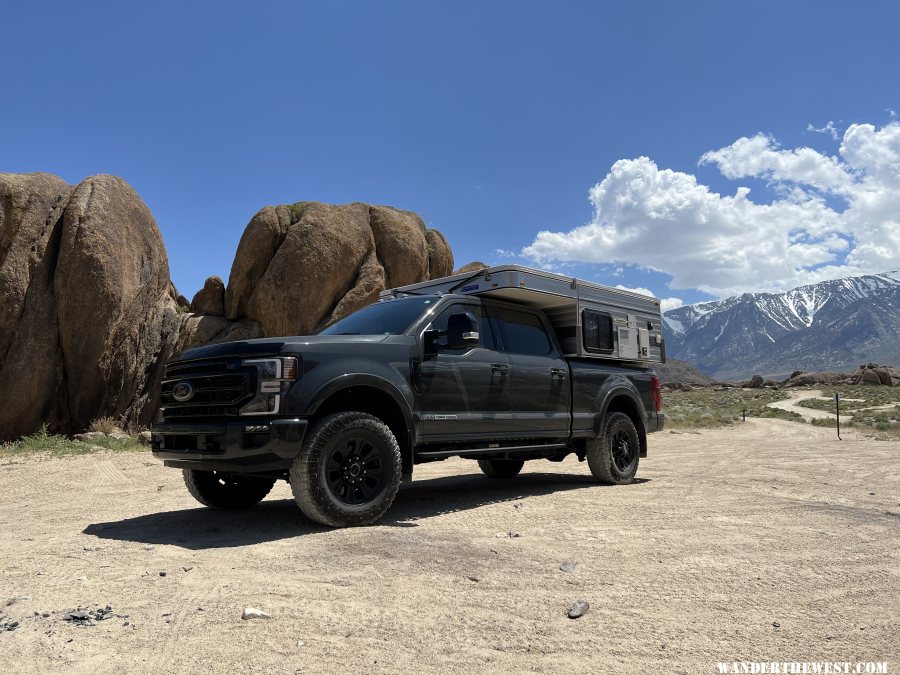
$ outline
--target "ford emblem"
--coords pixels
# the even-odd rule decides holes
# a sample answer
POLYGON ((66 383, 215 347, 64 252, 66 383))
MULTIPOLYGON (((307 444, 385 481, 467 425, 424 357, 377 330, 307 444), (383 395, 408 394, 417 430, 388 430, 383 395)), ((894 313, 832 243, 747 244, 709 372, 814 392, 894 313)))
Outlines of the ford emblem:
POLYGON ((173 390, 173 396, 176 401, 185 402, 191 399, 194 394, 194 389, 191 383, 187 381, 183 381, 176 384, 173 390))

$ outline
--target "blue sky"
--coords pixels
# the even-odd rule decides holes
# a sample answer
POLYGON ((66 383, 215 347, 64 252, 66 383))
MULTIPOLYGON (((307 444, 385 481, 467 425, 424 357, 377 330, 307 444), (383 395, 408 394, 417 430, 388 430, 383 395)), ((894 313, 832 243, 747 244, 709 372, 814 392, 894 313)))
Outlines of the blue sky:
POLYGON ((541 3, 501 2, 14 3, 4 8, 0 53, 5 64, 0 172, 50 171, 73 183, 92 173, 119 174, 135 187, 155 215, 167 244, 173 281, 189 297, 211 273, 227 277, 239 237, 252 215, 264 205, 314 199, 329 202, 368 201, 414 210, 449 238, 458 265, 474 260, 539 264, 689 302, 748 289, 779 289, 824 276, 885 270, 900 266, 891 223, 871 224, 891 209, 846 216, 870 174, 891 195, 894 165, 874 160, 897 149, 892 110, 900 110, 900 6, 892 2, 725 2, 541 3), (731 221, 734 204, 698 193, 689 209, 679 202, 692 177, 711 194, 732 197, 745 185, 755 206, 778 202, 779 231, 767 229, 771 212, 745 208, 731 221), (823 187, 809 176, 809 165, 826 170, 833 157, 857 188, 823 187), (764 251, 751 245, 769 238, 787 243, 764 251), (736 223, 745 238, 720 236, 736 223), (811 131, 832 122, 837 134, 811 131), (817 151, 811 158, 796 155, 801 146, 817 151), (733 248, 747 253, 741 260, 722 252, 733 248), (706 152, 723 151, 698 164, 706 152), (652 163, 627 163, 644 156, 652 163))

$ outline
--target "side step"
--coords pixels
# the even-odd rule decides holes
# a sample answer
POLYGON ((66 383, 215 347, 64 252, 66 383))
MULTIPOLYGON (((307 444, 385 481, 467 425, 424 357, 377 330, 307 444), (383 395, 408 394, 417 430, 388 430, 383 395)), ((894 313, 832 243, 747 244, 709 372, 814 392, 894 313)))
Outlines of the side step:
POLYGON ((424 459, 443 458, 455 456, 465 457, 470 455, 489 454, 499 454, 512 452, 541 450, 542 451, 551 451, 567 449, 569 446, 566 444, 541 444, 537 445, 530 445, 499 447, 442 450, 417 452, 415 457, 424 459))

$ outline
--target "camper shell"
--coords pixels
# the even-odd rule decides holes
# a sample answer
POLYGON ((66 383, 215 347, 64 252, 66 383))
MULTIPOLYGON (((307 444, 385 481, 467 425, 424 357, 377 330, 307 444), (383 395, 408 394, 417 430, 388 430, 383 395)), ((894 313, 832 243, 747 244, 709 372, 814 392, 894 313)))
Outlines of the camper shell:
POLYGON ((471 272, 390 289, 381 293, 381 298, 400 297, 405 295, 454 294, 484 297, 516 303, 540 310, 548 317, 565 357, 590 358, 643 364, 664 363, 666 359, 659 299, 558 274, 517 265, 502 265, 483 269, 475 273, 471 272))

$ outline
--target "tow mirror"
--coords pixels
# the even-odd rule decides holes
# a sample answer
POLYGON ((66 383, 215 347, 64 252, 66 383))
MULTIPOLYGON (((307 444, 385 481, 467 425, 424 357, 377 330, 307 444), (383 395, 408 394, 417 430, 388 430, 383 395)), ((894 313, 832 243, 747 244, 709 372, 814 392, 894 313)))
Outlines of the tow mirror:
POLYGON ((440 345, 439 340, 445 333, 445 331, 434 329, 425 331, 423 336, 424 348, 424 352, 426 356, 435 356, 440 350, 441 345, 440 345))
POLYGON ((477 318, 470 312, 451 314, 448 319, 447 338, 447 349, 464 349, 468 347, 476 347, 479 342, 479 323, 477 318))

